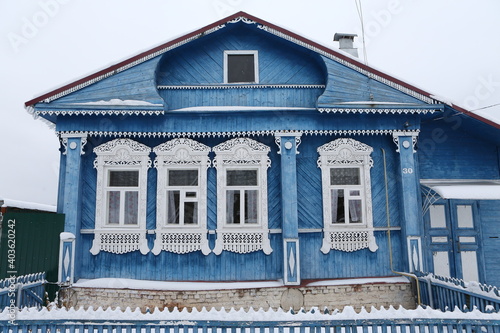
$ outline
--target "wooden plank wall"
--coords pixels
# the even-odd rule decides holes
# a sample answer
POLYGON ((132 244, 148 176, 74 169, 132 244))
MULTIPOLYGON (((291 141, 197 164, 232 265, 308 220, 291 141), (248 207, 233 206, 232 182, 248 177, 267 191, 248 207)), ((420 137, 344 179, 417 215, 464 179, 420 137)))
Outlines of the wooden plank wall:
MULTIPOLYGON (((144 256, 137 252, 121 255, 102 252, 95 256, 89 253, 93 237, 92 233, 82 235, 82 243, 78 255, 81 267, 86 267, 79 278, 120 277, 143 279, 172 280, 212 280, 216 281, 255 280, 274 280, 282 277, 282 242, 280 233, 272 233, 271 238, 273 253, 267 256, 260 252, 243 255, 225 252, 218 256, 211 254, 205 256, 199 252, 182 255, 163 252, 157 257, 150 253, 144 256)), ((299 228, 305 231, 311 228, 313 232, 300 233, 300 247, 302 262, 302 279, 339 278, 370 276, 384 276, 391 275, 389 264, 389 254, 386 231, 377 231, 376 236, 379 249, 376 253, 365 250, 349 253, 333 251, 326 255, 320 252, 322 237, 322 225, 321 172, 316 163, 318 156, 316 150, 320 145, 338 138, 331 136, 304 136, 300 145, 298 159, 299 228)), ((364 136, 355 138, 374 147, 374 166, 372 170, 373 212, 375 227, 386 227, 385 204, 385 196, 381 147, 388 151, 388 160, 390 203, 392 226, 399 226, 399 218, 398 193, 395 176, 395 147, 390 136, 364 136)), ((273 136, 253 137, 270 147, 271 166, 268 172, 269 222, 270 229, 281 230, 280 160, 273 136)), ((83 155, 84 175, 82 215, 82 229, 94 229, 96 172, 92 165, 95 156, 90 153, 83 155)), ((216 172, 214 168, 208 168, 208 230, 216 230, 216 172)), ((156 170, 150 169, 148 176, 148 194, 147 227, 152 231, 156 226, 156 170)), ((400 233, 396 230, 393 234, 395 265, 399 270, 401 266, 400 233)), ((152 147, 168 140, 156 138, 137 140, 152 147)), ((211 147, 228 139, 226 138, 197 139, 211 147)), ((87 150, 102 142, 90 137, 87 150)), ((215 234, 210 234, 210 247, 215 245, 215 234)), ((150 248, 155 235, 149 235, 150 248)))

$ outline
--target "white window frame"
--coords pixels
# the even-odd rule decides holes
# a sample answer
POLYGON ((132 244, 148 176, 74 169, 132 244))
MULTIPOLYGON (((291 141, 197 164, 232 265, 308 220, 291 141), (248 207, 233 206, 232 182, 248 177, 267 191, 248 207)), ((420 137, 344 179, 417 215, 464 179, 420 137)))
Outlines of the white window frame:
MULTIPOLYGON (((349 252, 355 251, 367 248, 374 253, 378 249, 373 232, 372 202, 371 191, 370 169, 373 167, 373 161, 370 156, 373 150, 370 146, 350 138, 340 138, 323 145, 318 148, 319 157, 317 162, 322 174, 322 184, 324 232, 323 243, 321 251, 326 254, 332 249, 349 252), (342 188, 352 190, 360 190, 360 195, 362 202, 362 223, 333 223, 332 218, 332 210, 331 206, 332 198, 331 191, 336 188, 342 188), (358 168, 360 171, 360 185, 331 185, 331 170, 336 168, 358 168)), ((349 214, 347 209, 345 217, 349 214)), ((348 205, 346 198, 345 207, 348 205)))
POLYGON ((248 226, 253 227, 260 226, 261 222, 261 210, 262 208, 260 204, 257 204, 257 219, 256 223, 245 223, 244 218, 246 212, 245 209, 244 199, 242 201, 240 198, 240 219, 239 223, 227 223, 227 206, 228 202, 227 193, 230 190, 239 191, 241 196, 241 197, 245 198, 245 190, 257 190, 257 201, 260 202, 261 193, 263 189, 261 185, 260 173, 260 168, 246 167, 240 167, 236 168, 232 167, 229 167, 225 169, 226 176, 224 180, 224 193, 226 205, 225 216, 225 227, 230 228, 235 227, 248 226), (236 186, 227 184, 227 172, 230 171, 257 171, 257 185, 244 185, 236 186))
MULTIPOLYGON (((272 250, 269 239, 268 218, 267 171, 271 162, 268 156, 270 149, 268 146, 248 138, 235 138, 222 143, 212 149, 216 154, 213 163, 217 171, 217 235, 216 244, 213 252, 218 255, 224 250, 237 253, 248 253, 262 250, 266 254, 270 254, 272 250), (252 186, 252 189, 258 189, 258 219, 257 223, 227 223, 226 209, 227 207, 227 170, 258 170, 258 187, 252 186)), ((231 190, 235 187, 230 186, 231 190)))
POLYGON ((224 50, 224 62, 223 66, 224 82, 226 84, 259 84, 259 69, 258 50, 224 50), (228 83, 228 75, 229 71, 228 66, 228 57, 231 55, 254 55, 254 76, 255 80, 252 82, 234 82, 228 83))
MULTIPOLYGON (((94 166, 97 170, 96 197, 96 208, 94 238, 90 252, 95 255, 102 251, 120 254, 138 250, 143 254, 147 254, 149 251, 146 236, 147 179, 147 173, 152 164, 149 156, 151 149, 145 145, 127 138, 119 138, 100 145, 94 148, 95 157, 94 166), (123 224, 123 217, 120 217, 121 224, 108 224, 108 192, 111 188, 125 190, 126 188, 108 186, 109 174, 113 171, 139 171, 139 186, 133 188, 138 190, 138 224, 123 224)), ((125 209, 120 204, 120 210, 125 209)), ((120 216, 124 215, 120 211, 120 216)))
POLYGON ((211 251, 208 244, 207 231, 207 170, 210 165, 210 160, 208 155, 211 150, 209 147, 194 140, 185 138, 177 138, 156 146, 153 150, 157 157, 154 162, 154 166, 157 170, 157 197, 156 214, 157 226, 155 231, 156 237, 152 251, 156 256, 163 250, 164 251, 182 254, 196 251, 200 251, 207 256, 211 251), (168 224, 167 193, 174 188, 186 192, 197 192, 196 200, 198 204, 197 215, 197 224, 185 224, 179 218, 179 224, 168 224), (168 172, 172 170, 198 170, 198 186, 168 186, 168 172))
POLYGON ((107 228, 120 227, 139 228, 139 202, 138 203, 138 207, 137 216, 138 216, 137 223, 133 224, 125 224, 125 192, 138 192, 138 201, 139 201, 141 179, 140 168, 128 168, 104 167, 105 178, 104 181, 104 199, 105 203, 104 206, 106 213, 104 217, 105 221, 103 227, 107 228), (111 172, 121 172, 124 171, 136 171, 138 174, 138 185, 134 187, 130 186, 113 186, 109 185, 110 177, 111 172), (119 224, 109 223, 109 204, 108 206, 109 198, 109 192, 120 192, 120 197, 119 224))

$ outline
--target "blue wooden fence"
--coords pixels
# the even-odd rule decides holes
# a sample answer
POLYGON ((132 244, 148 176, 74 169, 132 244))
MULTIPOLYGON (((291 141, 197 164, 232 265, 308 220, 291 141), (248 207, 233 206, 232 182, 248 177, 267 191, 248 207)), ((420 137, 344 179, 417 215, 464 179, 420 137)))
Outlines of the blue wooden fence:
POLYGON ((422 304, 429 306, 434 309, 439 309, 443 311, 453 309, 456 307, 464 311, 469 311, 475 308, 482 312, 498 312, 500 309, 500 293, 497 287, 489 286, 475 282, 467 282, 455 278, 443 277, 429 274, 418 278, 420 282, 421 300, 422 304))
POLYGON ((5 333, 30 332, 45 333, 63 332, 82 333, 102 332, 109 333, 131 332, 138 333, 146 332, 157 333, 273 333, 373 333, 379 332, 388 333, 423 333, 430 332, 434 333, 477 332, 493 333, 500 332, 500 320, 460 319, 438 319, 418 318, 416 319, 399 319, 395 320, 387 319, 345 320, 281 321, 176 321, 121 321, 83 320, 77 321, 53 320, 20 321, 12 325, 0 323, 0 332, 5 333))
POLYGON ((19 308, 28 307, 35 307, 40 308, 44 305, 45 287, 46 279, 45 281, 46 274, 44 273, 37 273, 4 279, 0 280, 0 306, 2 309, 6 307, 15 307, 19 308))

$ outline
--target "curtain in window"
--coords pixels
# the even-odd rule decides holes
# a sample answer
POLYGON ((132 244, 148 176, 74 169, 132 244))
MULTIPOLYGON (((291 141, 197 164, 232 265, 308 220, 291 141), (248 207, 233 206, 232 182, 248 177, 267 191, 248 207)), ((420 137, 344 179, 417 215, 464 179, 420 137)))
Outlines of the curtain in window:
POLYGON ((245 223, 258 223, 258 191, 256 190, 246 190, 245 193, 245 223))
POLYGON ((167 223, 170 224, 178 224, 179 222, 179 191, 167 191, 167 223))
POLYGON ((109 191, 108 194, 108 224, 119 224, 120 206, 120 192, 118 191, 109 191))
POLYGON ((125 207, 124 213, 125 211, 125 217, 124 224, 138 224, 138 192, 136 191, 129 191, 125 192, 125 207))

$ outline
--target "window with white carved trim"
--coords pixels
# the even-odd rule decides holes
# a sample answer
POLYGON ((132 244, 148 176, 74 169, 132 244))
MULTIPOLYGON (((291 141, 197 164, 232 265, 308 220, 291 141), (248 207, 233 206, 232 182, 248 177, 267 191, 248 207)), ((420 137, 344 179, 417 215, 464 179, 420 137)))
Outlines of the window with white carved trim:
POLYGON ((260 189, 259 184, 258 169, 228 169, 226 172, 226 185, 225 189, 226 195, 226 224, 231 225, 237 225, 235 224, 245 225, 249 224, 251 225, 259 223, 259 195, 260 189))
POLYGON ((373 232, 372 207, 370 174, 370 170, 373 165, 373 161, 370 156, 373 150, 370 146, 349 138, 340 138, 318 148, 319 157, 317 166, 321 168, 322 181, 324 236, 321 251, 326 254, 332 249, 349 252, 367 248, 374 252, 377 248, 373 232))
POLYGON ((269 239, 267 203, 267 170, 271 164, 268 155, 270 150, 268 146, 248 138, 236 138, 220 144, 213 148, 216 155, 213 162, 217 172, 217 236, 216 243, 213 253, 219 254, 223 251, 227 251, 239 253, 248 253, 261 250, 268 255, 272 252, 269 239))
POLYGON ((258 51, 252 50, 248 51, 244 50, 234 50, 230 51, 224 51, 224 83, 259 83, 258 51))
POLYGON ((207 186, 207 168, 211 165, 208 155, 210 151, 209 147, 196 141, 185 138, 176 138, 157 146, 153 150, 157 156, 153 165, 157 170, 157 204, 156 217, 157 223, 155 243, 152 252, 157 256, 161 251, 165 251, 182 254, 200 250, 205 256, 211 252, 208 245, 206 220, 207 210, 206 190, 207 186))
POLYGON ((96 208, 94 238, 90 252, 95 255, 102 251, 120 254, 139 250, 143 255, 149 252, 146 237, 146 207, 147 185, 147 173, 152 163, 149 157, 151 149, 145 145, 130 139, 123 138, 110 141, 94 148, 95 157, 94 166, 97 170, 96 197, 96 208))
POLYGON ((139 170, 126 170, 108 169, 106 173, 106 200, 107 204, 106 225, 111 226, 138 225, 138 217, 139 211, 138 207, 139 203, 139 170))

